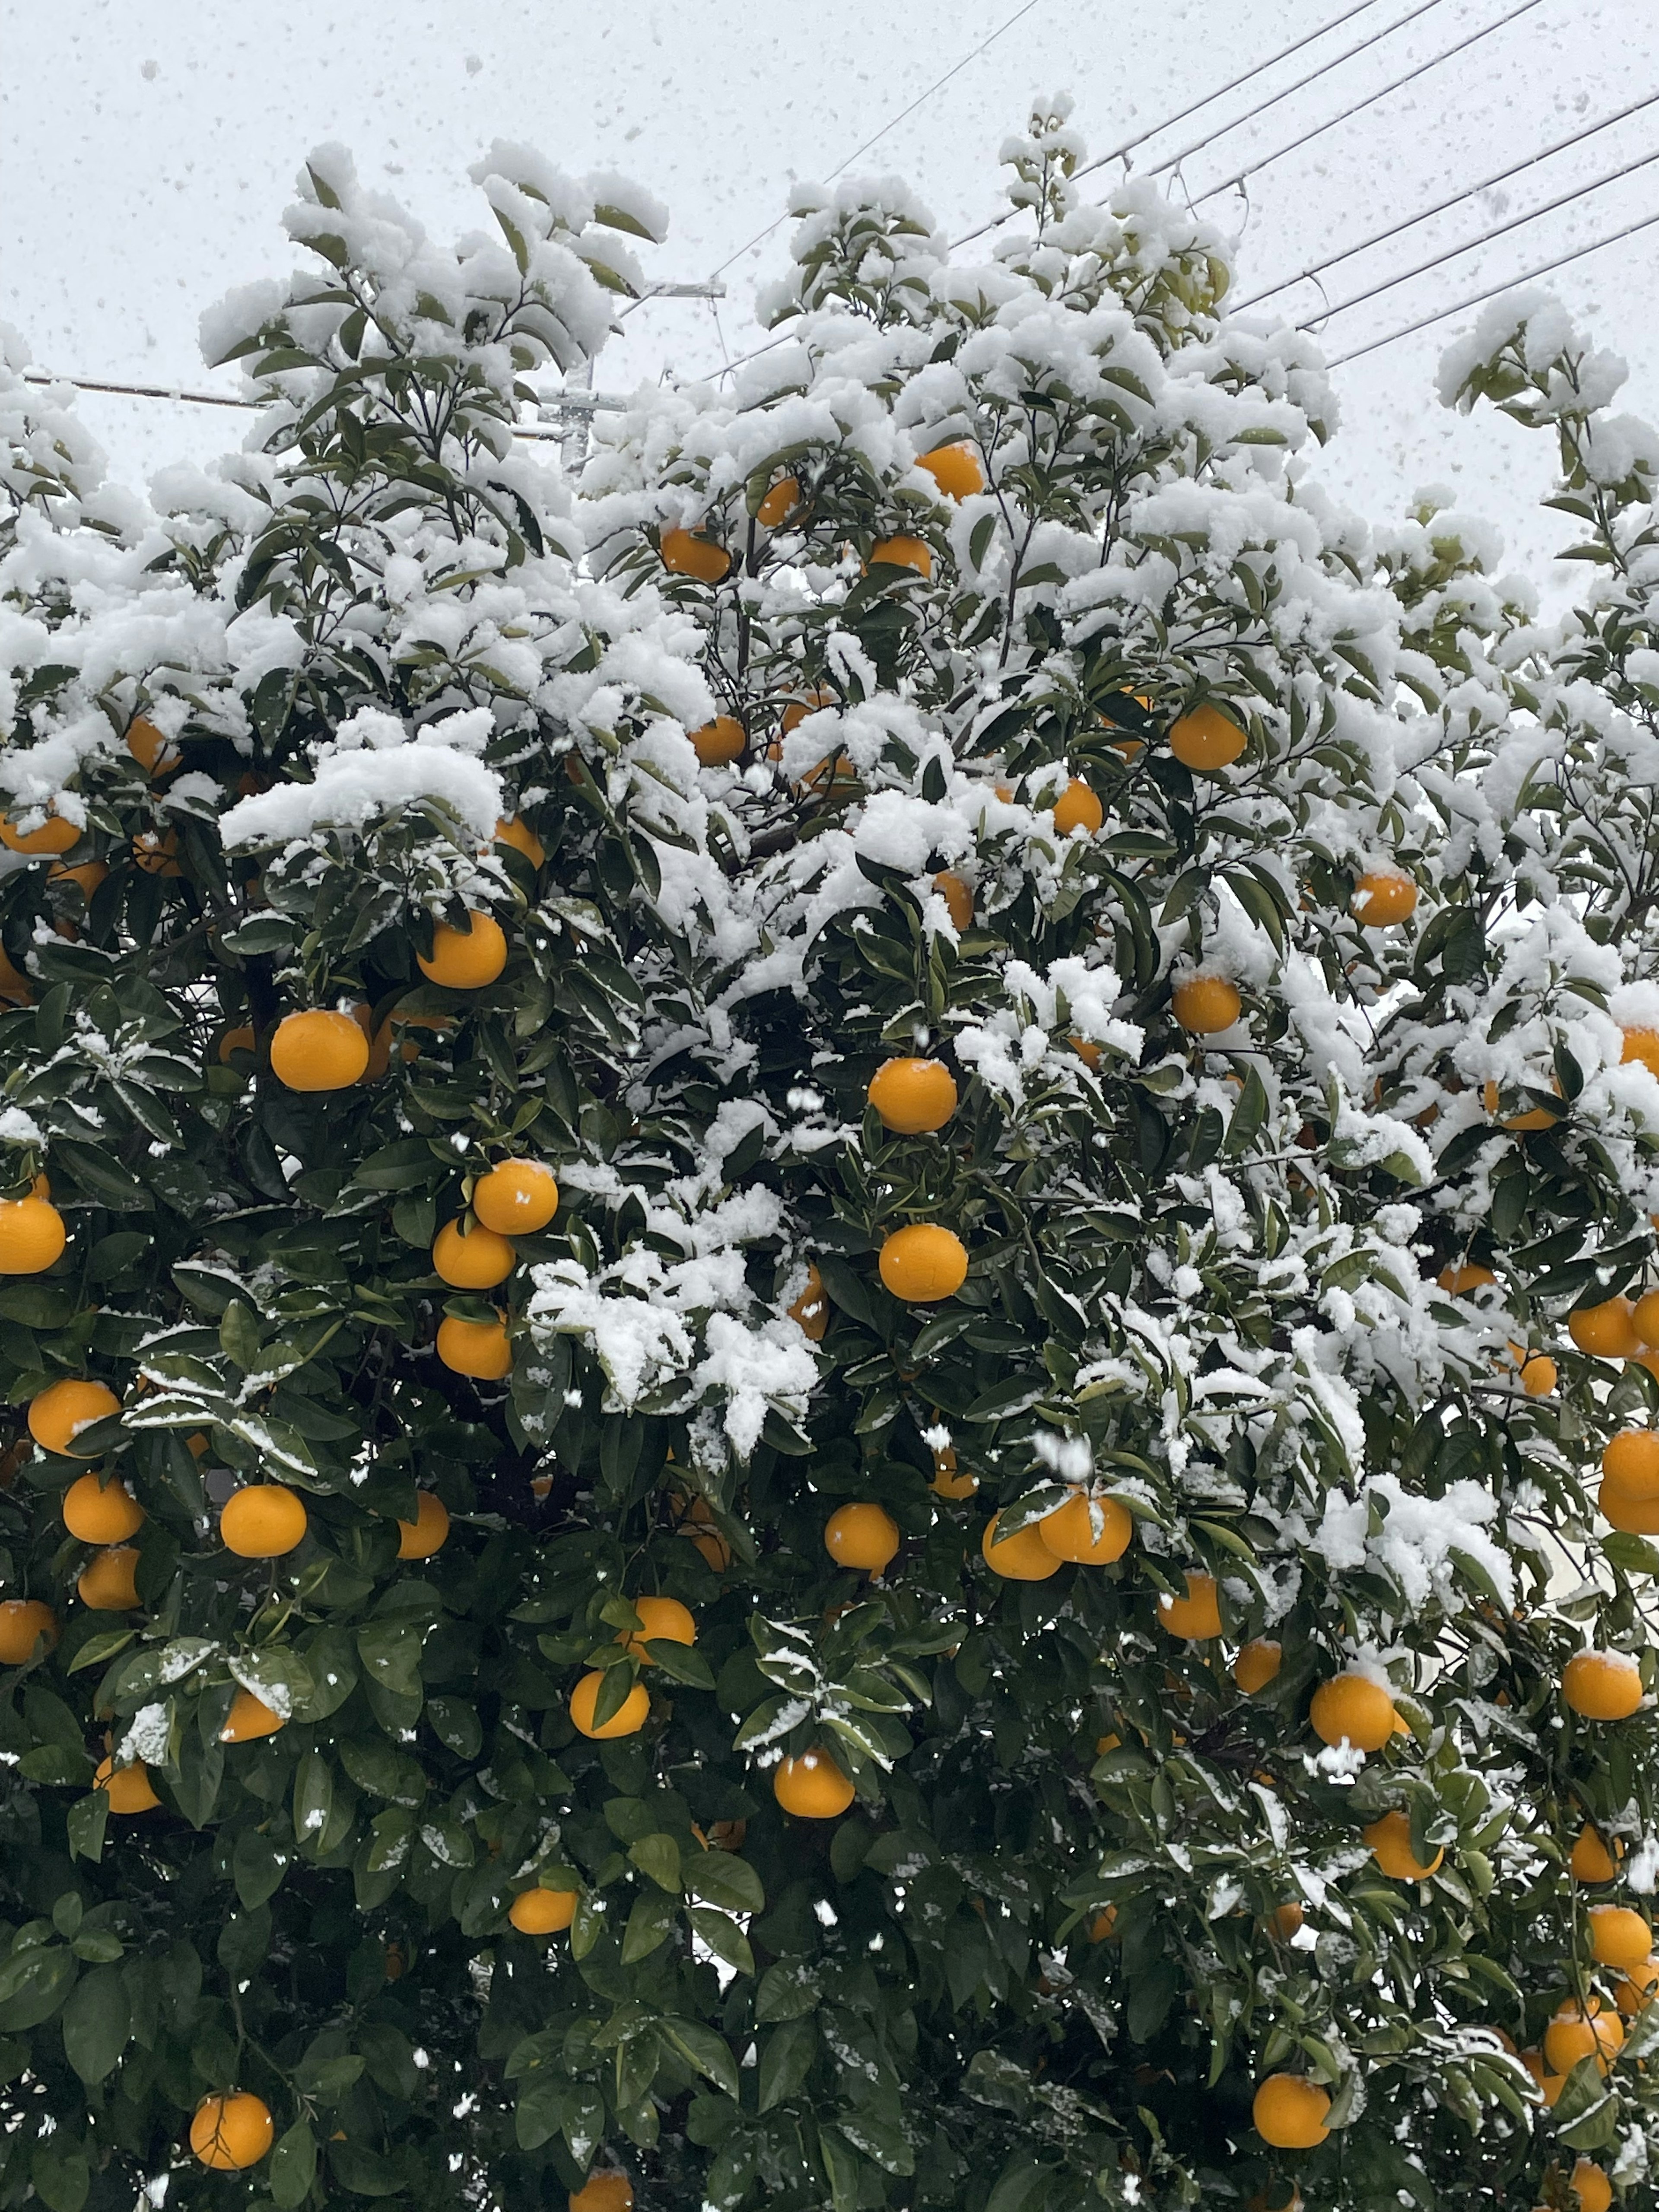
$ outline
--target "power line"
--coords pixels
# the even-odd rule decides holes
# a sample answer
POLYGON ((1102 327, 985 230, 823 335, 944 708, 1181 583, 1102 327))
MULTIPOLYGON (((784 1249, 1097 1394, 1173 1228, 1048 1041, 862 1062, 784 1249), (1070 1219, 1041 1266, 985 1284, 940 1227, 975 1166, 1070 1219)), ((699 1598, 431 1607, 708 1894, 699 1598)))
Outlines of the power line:
POLYGON ((1312 279, 1347 259, 1358 256, 1474 196, 1505 182, 1561 152, 1568 150, 1659 101, 1659 93, 1652 93, 1577 132, 1542 149, 1511 166, 1462 188, 1447 198, 1243 298, 1231 303, 1232 312, 1243 311, 1297 283, 1312 279))
MULTIPOLYGON (((31 370, 23 373, 22 382, 40 387, 66 385, 78 391, 148 399, 160 399, 176 404, 255 411, 267 403, 230 395, 185 390, 179 387, 138 384, 31 370)), ((580 391, 549 395, 538 404, 564 414, 582 415, 599 411, 624 412, 633 403, 619 394, 580 391)), ((562 438, 564 430, 543 425, 514 424, 512 434, 525 438, 562 438)))
POLYGON ((1382 280, 1324 309, 1296 328, 1306 330, 1430 271, 1452 258, 1476 250, 1505 234, 1659 161, 1659 150, 1655 151, 1492 228, 1478 238, 1452 247, 1413 268, 1382 280))
MULTIPOLYGON (((1335 31, 1378 2, 1375 0, 1359 0, 1358 4, 1255 64, 1230 82, 1201 96, 1184 108, 1152 125, 1085 166, 1076 173, 1081 177, 1123 157, 1152 137, 1184 120, 1205 106, 1234 91, 1310 45, 1335 31)), ((1024 210, 1012 209, 951 242, 953 251, 984 234, 1024 210)))
POLYGON ((1330 360, 1326 366, 1336 368, 1404 338, 1533 280, 1553 272, 1659 224, 1659 212, 1640 219, 1588 246, 1571 251, 1410 324, 1330 360))
POLYGON ((1224 180, 1198 194, 1194 205, 1244 183, 1247 179, 1383 100, 1542 4, 1542 0, 1522 0, 1509 13, 1472 33, 1391 82, 1224 180))

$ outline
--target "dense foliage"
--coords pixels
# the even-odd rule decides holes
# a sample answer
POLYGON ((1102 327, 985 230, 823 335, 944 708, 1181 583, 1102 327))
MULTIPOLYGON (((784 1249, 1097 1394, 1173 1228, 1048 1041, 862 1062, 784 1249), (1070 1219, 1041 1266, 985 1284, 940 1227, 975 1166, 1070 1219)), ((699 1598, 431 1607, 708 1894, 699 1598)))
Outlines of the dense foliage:
POLYGON ((1142 183, 1085 203, 1061 105, 1007 148, 1022 222, 984 264, 953 264, 925 209, 892 179, 801 196, 791 280, 762 302, 777 334, 731 388, 643 392, 568 485, 514 428, 535 372, 591 356, 663 215, 635 189, 499 146, 477 173, 500 234, 441 248, 325 149, 287 220, 309 264, 207 318, 210 357, 241 361, 263 410, 240 454, 118 494, 60 394, 1 368, 0 1395, 14 1411, 1 1511, 1 2203, 401 2201, 436 2210, 580 2191, 592 2212, 708 2206, 1058 2212, 1087 2204, 1559 2205, 1659 2201, 1645 1899, 1659 1880, 1649 1611, 1659 1562, 1659 1297, 1642 1306, 1659 1205, 1659 659, 1652 433, 1608 411, 1620 377, 1542 298, 1502 301, 1447 362, 1442 396, 1553 429, 1593 589, 1548 622, 1477 523, 1436 506, 1373 530, 1321 493, 1315 459, 1335 415, 1310 340, 1225 312, 1221 240, 1142 183))

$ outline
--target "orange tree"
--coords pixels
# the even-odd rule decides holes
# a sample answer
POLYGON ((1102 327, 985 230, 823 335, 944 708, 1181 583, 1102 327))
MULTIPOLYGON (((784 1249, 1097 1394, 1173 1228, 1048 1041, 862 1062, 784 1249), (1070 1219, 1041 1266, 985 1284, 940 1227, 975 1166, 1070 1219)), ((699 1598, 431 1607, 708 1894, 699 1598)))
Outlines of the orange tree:
POLYGON ((264 414, 240 455, 118 495, 58 396, 3 381, 0 1389, 15 1412, 1 1510, 3 2202, 340 2202, 817 2208, 1480 2204, 1649 2203, 1653 1725, 1644 1601, 1659 1563, 1651 1212, 1659 1209, 1659 997, 1649 969, 1656 656, 1645 600, 1651 438, 1607 413, 1607 368, 1541 306, 1478 332, 1446 386, 1554 425, 1605 584, 1546 627, 1470 522, 1431 510, 1374 532, 1332 506, 1309 471, 1332 409, 1304 339, 1226 319, 1219 242, 1142 185, 1086 204, 1059 107, 1008 149, 1024 225, 987 264, 957 266, 898 184, 805 195, 774 343, 719 393, 647 392, 604 434, 574 492, 511 434, 527 374, 591 355, 659 210, 501 147, 477 172, 504 241, 444 248, 319 154, 288 222, 315 266, 214 312, 207 349, 243 362, 264 414))

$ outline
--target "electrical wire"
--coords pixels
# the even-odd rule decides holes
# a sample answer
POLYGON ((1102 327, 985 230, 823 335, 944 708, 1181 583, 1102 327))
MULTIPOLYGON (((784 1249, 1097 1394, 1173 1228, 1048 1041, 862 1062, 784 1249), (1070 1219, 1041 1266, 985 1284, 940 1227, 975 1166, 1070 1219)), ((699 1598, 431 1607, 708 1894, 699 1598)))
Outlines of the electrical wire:
POLYGON ((1586 246, 1574 249, 1504 281, 1329 360, 1326 367, 1334 369, 1368 355, 1540 276, 1545 276, 1659 224, 1659 212, 1638 220, 1586 246))
POLYGON ((1492 228, 1476 239, 1452 247, 1413 268, 1381 280, 1364 289, 1321 310, 1319 313, 1294 326, 1306 331, 1381 294, 1427 273, 1451 259, 1474 251, 1505 234, 1659 161, 1659 150, 1655 151, 1492 228))
POLYGON ((1460 190, 1445 198, 1242 299, 1230 303, 1233 312, 1241 312, 1299 283, 1310 280, 1346 260, 1356 257, 1480 193, 1496 187, 1559 153, 1569 149, 1659 102, 1659 92, 1650 94, 1597 122, 1460 190))
MULTIPOLYGON (((258 410, 265 403, 244 398, 164 386, 29 370, 23 373, 22 382, 39 387, 66 385, 77 391, 148 399, 161 399, 177 404, 253 411, 258 410)), ((590 414, 596 411, 625 411, 632 403, 620 395, 586 392, 555 395, 542 403, 571 414, 590 414)), ((514 424, 512 434, 529 438, 562 438, 565 431, 543 425, 514 424)))

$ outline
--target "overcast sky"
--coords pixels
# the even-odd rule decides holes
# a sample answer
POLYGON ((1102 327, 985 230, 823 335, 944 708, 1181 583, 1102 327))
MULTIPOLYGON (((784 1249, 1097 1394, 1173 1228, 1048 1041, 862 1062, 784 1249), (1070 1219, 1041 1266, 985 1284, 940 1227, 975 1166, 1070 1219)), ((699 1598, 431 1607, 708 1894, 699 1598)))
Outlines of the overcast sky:
MULTIPOLYGON (((233 390, 199 364, 198 314, 230 285, 292 265, 278 222, 307 149, 331 138, 352 149, 364 179, 398 195, 440 234, 482 221, 466 167, 497 136, 532 143, 574 171, 613 166, 653 189, 673 210, 669 244, 645 258, 662 278, 702 279, 779 215, 793 181, 823 178, 1015 15, 1019 0, 908 0, 905 8, 799 0, 690 10, 668 0, 468 0, 465 6, 287 0, 280 14, 216 0, 0 0, 0 317, 25 332, 39 363, 57 372, 233 390)), ((1345 49, 1401 25, 1322 78, 1188 155, 1179 174, 1204 213, 1237 236, 1238 291, 1250 294, 1659 89, 1659 7, 1650 0, 1037 0, 854 165, 907 177, 954 236, 998 207, 997 147, 1038 90, 1069 89, 1078 125, 1097 153, 1149 129, 1306 33, 1348 17, 1315 44, 1136 150, 1140 167, 1170 160, 1345 49), (1207 192, 1487 26, 1490 35, 1227 191, 1207 192)), ((1339 370, 1345 425, 1322 469, 1340 494, 1379 517, 1437 481, 1502 526, 1514 556, 1541 578, 1562 520, 1534 511, 1553 465, 1548 443, 1499 421, 1450 418, 1432 400, 1434 362, 1462 315, 1339 370)), ((1659 210, 1659 163, 1334 319, 1324 340, 1334 356, 1659 210)), ((1659 105, 1326 275, 1327 298, 1337 301, 1659 149, 1659 105)), ((777 266, 787 226, 727 269, 723 307, 653 301, 631 316, 627 342, 600 362, 603 386, 659 373, 708 374, 755 338, 748 307, 755 276, 777 266)), ((1659 415, 1659 226, 1549 280, 1632 370, 1625 404, 1659 415)), ((234 442, 234 417, 206 409, 88 398, 83 411, 127 477, 234 442)), ((1316 286, 1278 295, 1295 319, 1318 312, 1316 286)))

